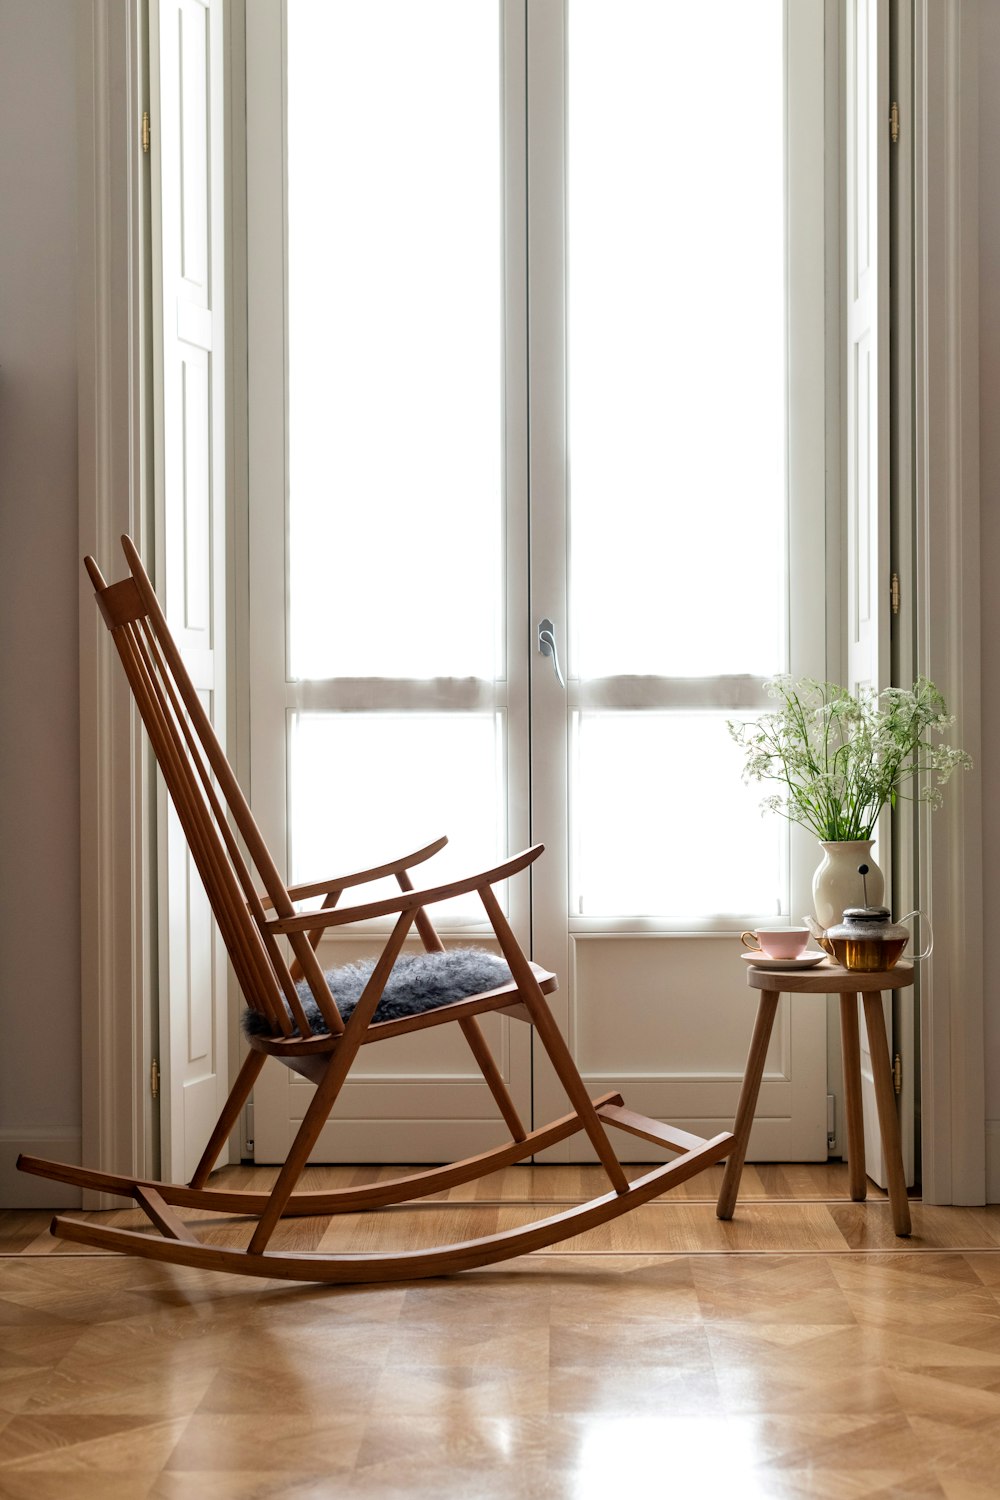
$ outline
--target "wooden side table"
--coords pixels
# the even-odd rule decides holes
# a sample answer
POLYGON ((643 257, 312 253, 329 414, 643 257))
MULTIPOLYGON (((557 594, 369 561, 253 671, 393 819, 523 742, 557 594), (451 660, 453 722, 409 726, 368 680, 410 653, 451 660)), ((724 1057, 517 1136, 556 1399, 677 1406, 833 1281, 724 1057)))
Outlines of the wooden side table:
POLYGON ((874 973, 849 972, 829 959, 814 968, 776 970, 747 966, 748 987, 760 991, 758 1009, 734 1126, 735 1145, 727 1163, 717 1207, 717 1217, 726 1221, 733 1216, 764 1067, 766 1054, 780 994, 840 994, 850 1193, 853 1201, 864 1201, 867 1188, 864 1139, 857 996, 862 996, 873 1070, 878 1117, 882 1136, 894 1228, 898 1236, 910 1235, 911 1227, 895 1095, 881 992, 902 989, 913 985, 914 969, 912 961, 900 960, 891 970, 874 973))

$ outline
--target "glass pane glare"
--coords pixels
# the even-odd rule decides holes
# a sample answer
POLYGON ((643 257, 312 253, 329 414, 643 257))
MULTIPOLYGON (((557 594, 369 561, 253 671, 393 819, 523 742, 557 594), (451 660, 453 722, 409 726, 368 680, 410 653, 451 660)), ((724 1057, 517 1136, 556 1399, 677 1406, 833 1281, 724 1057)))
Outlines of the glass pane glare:
POLYGON ((783 0, 716 0, 711 6, 683 0, 586 0, 569 8, 569 313, 569 439, 572 491, 572 670, 577 676, 770 674, 784 665, 785 483, 785 223, 783 189, 783 0))
POLYGON ((501 457, 501 166, 499 22, 495 5, 456 0, 288 0, 288 279, 290 595, 290 671, 293 678, 495 676, 499 614, 501 457))
MULTIPOLYGON (((290 862, 293 882, 305 882, 369 868, 420 848, 445 833, 450 838, 446 848, 412 873, 415 886, 444 883, 495 866, 505 856, 501 719, 491 714, 303 714, 292 715, 290 729, 290 862)), ((435 907, 431 914, 434 924, 485 920, 481 902, 472 894, 435 907)), ((393 878, 344 894, 342 905, 396 895, 400 889, 393 878)))
POLYGON ((741 778, 742 755, 729 736, 724 715, 709 713, 582 713, 575 721, 574 914, 609 916, 779 915, 783 909, 785 835, 782 820, 759 811, 760 787, 744 787, 741 778))

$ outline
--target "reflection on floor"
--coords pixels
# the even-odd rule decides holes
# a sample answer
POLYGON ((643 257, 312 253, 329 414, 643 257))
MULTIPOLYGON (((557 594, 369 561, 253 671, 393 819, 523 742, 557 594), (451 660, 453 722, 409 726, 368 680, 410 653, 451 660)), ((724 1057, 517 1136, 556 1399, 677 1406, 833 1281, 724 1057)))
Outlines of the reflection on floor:
MULTIPOLYGON (((98 1497, 102 1500, 231 1500, 371 1496, 473 1500, 525 1496, 601 1500, 618 1491, 688 1500, 888 1496, 993 1500, 1000 1466, 1000 1210, 915 1208, 912 1240, 896 1240, 880 1193, 864 1205, 845 1204, 842 1168, 749 1168, 733 1224, 715 1221, 710 1176, 602 1231, 550 1252, 448 1280, 377 1289, 301 1287, 161 1266, 61 1247, 44 1232, 47 1214, 0 1214, 0 1497, 98 1497)), ((486 1232, 509 1215, 537 1216, 546 1203, 591 1195, 591 1168, 514 1168, 472 1191, 406 1214, 353 1216, 334 1233, 323 1224, 292 1224, 291 1243, 357 1247, 377 1229, 403 1241, 486 1232)), ((378 1175, 376 1168, 316 1172, 314 1185, 378 1175)), ((246 1237, 246 1226, 202 1226, 213 1237, 246 1237)), ((230 1169, 226 1176, 250 1182, 251 1169, 230 1169)))

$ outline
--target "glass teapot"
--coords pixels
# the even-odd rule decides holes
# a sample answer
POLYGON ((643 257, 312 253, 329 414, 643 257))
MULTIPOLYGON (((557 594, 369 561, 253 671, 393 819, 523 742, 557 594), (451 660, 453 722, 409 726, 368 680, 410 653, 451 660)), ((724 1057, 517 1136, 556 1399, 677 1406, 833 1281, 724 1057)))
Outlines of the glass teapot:
MULTIPOLYGON (((845 909, 841 923, 828 928, 819 941, 843 968, 857 972, 880 972, 889 970, 898 962, 910 937, 910 932, 903 924, 911 918, 922 914, 917 911, 910 912, 898 923, 892 923, 889 908, 876 906, 845 909)), ((933 937, 927 917, 928 947, 921 953, 913 956, 917 959, 929 957, 933 949, 933 937)))

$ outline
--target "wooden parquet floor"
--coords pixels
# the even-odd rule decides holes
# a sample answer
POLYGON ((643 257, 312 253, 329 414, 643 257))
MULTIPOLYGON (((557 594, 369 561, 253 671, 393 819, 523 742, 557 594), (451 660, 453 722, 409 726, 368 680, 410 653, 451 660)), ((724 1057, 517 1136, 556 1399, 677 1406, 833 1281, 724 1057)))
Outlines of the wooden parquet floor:
MULTIPOLYGON (((0 1497, 4 1500, 254 1500, 370 1497, 447 1500, 602 1500, 617 1492, 676 1500, 858 1500, 862 1497, 994 1500, 1000 1490, 1000 1209, 942 1209, 914 1203, 912 1240, 896 1240, 881 1193, 864 1205, 845 1203, 843 1169, 820 1167, 748 1167, 735 1219, 727 1226, 714 1219, 714 1174, 556 1251, 436 1282, 340 1289, 253 1280, 103 1255, 50 1239, 46 1213, 0 1213, 0 1497)), ((521 1167, 420 1209, 289 1225, 290 1242, 303 1248, 360 1248, 376 1234, 406 1243, 477 1232, 592 1192, 591 1168, 521 1167)), ((378 1175, 377 1169, 315 1169, 312 1186, 378 1175)), ((201 1235, 243 1243, 246 1225, 198 1224, 201 1235)), ((253 1169, 227 1169, 228 1179, 250 1184, 253 1169)))

